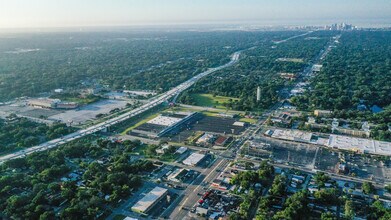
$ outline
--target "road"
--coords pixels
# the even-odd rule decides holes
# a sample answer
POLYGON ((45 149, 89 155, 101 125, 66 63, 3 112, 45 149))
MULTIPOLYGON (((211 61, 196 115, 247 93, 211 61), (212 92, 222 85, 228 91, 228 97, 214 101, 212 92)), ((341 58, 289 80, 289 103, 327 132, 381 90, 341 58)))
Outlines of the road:
POLYGON ((296 38, 308 35, 309 34, 313 33, 313 31, 310 31, 303 34, 299 35, 297 35, 293 36, 283 40, 273 42, 276 44, 278 44, 283 43, 296 38))
MULTIPOLYGON (((221 173, 215 171, 220 170, 224 170, 228 166, 230 159, 240 159, 237 153, 246 141, 254 137, 265 122, 269 115, 283 105, 285 99, 289 98, 289 94, 284 95, 286 96, 281 97, 281 101, 278 102, 272 106, 262 114, 261 118, 258 121, 255 126, 251 127, 241 134, 239 138, 235 141, 228 150, 221 152, 215 152, 220 161, 218 164, 213 167, 212 171, 208 170, 205 172, 209 172, 208 176, 196 180, 193 186, 189 186, 185 192, 184 199, 179 203, 171 214, 169 219, 186 219, 191 215, 188 210, 181 209, 184 207, 187 209, 192 208, 199 198, 200 198, 199 193, 204 191, 204 190, 198 181, 202 181, 207 184, 208 188, 210 186, 210 182, 218 176, 221 173)), ((325 57, 324 56, 325 51, 323 49, 308 65, 303 71, 300 75, 302 76, 308 76, 311 72, 311 68, 313 64, 319 61, 321 57, 325 57)), ((294 36, 274 43, 278 44, 283 43, 290 40, 310 34, 313 32, 308 32, 303 34, 294 36)), ((192 106, 184 106, 187 107, 194 107, 192 106)), ((203 109, 208 110, 208 107, 203 109)), ((258 161, 251 161, 254 162, 260 162, 258 161)), ((203 107, 198 107, 201 109, 203 107)))
POLYGON ((196 83, 198 80, 215 72, 233 65, 238 62, 241 51, 237 51, 231 56, 231 60, 227 63, 218 67, 208 69, 207 71, 203 72, 184 82, 172 89, 152 99, 147 103, 129 112, 120 115, 114 118, 105 121, 100 123, 67 135, 61 138, 58 138, 39 145, 6 155, 0 157, 0 165, 6 161, 13 159, 24 157, 35 152, 42 151, 57 147, 64 144, 74 140, 91 134, 105 129, 111 126, 115 125, 128 119, 135 116, 147 111, 152 108, 161 104, 176 96, 196 83))
POLYGON ((218 177, 221 172, 217 172, 218 170, 222 170, 229 164, 229 160, 219 158, 221 159, 217 159, 213 166, 211 168, 207 169, 202 173, 200 175, 193 183, 194 184, 189 185, 182 195, 179 196, 184 198, 175 208, 170 215, 168 219, 176 219, 180 220, 184 219, 190 211, 182 209, 184 207, 187 209, 193 207, 195 203, 199 200, 200 194, 204 192, 203 185, 210 185, 209 183, 213 180, 218 177))

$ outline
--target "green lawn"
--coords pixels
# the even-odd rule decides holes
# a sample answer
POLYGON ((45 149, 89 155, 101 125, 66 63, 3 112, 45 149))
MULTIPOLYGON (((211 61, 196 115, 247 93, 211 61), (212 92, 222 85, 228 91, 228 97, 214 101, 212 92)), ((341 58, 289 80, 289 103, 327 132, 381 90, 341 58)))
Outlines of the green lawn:
POLYGON ((137 123, 130 127, 129 127, 121 133, 123 135, 128 134, 126 133, 141 125, 158 116, 161 113, 152 113, 154 114, 146 115, 148 116, 142 119, 142 120, 137 122, 137 123))
POLYGON ((250 123, 251 124, 255 124, 257 121, 257 119, 247 118, 242 118, 238 121, 250 123))
POLYGON ((240 99, 236 98, 221 96, 215 96, 215 97, 211 94, 191 94, 192 98, 194 99, 197 106, 212 107, 216 106, 214 107, 221 109, 225 109, 226 107, 222 104, 224 103, 228 103, 231 98, 233 102, 234 101, 238 101, 240 99))

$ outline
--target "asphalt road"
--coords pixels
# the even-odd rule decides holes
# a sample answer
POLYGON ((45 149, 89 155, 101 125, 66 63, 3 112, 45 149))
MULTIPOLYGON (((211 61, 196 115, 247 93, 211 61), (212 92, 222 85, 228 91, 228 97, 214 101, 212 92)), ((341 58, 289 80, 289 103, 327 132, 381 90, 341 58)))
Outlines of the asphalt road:
POLYGON ((222 170, 229 164, 229 160, 220 158, 216 160, 216 162, 210 168, 205 170, 192 184, 187 187, 183 194, 184 196, 182 201, 175 207, 174 211, 170 214, 169 219, 181 220, 185 218, 190 211, 182 209, 183 207, 188 208, 192 208, 199 199, 200 198, 199 193, 203 193, 205 190, 202 188, 209 186, 212 180, 218 177, 221 172, 218 172, 218 170, 222 170), (204 187, 202 183, 205 183, 204 187))
POLYGON ((143 105, 129 112, 125 113, 113 118, 100 123, 67 135, 61 138, 58 138, 36 146, 18 151, 10 154, 5 155, 0 157, 0 164, 12 159, 20 158, 32 153, 45 150, 50 149, 88 135, 105 129, 116 124, 124 121, 130 118, 140 114, 158 105, 159 105, 176 96, 180 93, 187 89, 195 83, 200 79, 212 73, 225 68, 231 66, 237 62, 239 58, 241 51, 234 53, 231 57, 231 61, 226 64, 215 68, 211 68, 204 72, 197 75, 174 88, 150 100, 150 102, 143 105))

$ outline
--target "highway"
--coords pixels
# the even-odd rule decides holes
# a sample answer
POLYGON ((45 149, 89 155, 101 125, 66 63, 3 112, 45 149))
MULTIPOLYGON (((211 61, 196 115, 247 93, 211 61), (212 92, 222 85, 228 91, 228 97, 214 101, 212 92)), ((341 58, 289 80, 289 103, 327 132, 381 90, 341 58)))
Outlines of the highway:
POLYGON ((26 156, 35 152, 42 151, 54 148, 74 140, 97 132, 124 121, 130 118, 140 114, 147 111, 152 108, 159 105, 176 96, 196 83, 200 79, 215 72, 233 65, 238 61, 241 51, 237 51, 231 56, 231 60, 227 63, 218 67, 208 69, 208 70, 195 76, 172 89, 164 93, 159 95, 152 99, 147 103, 129 112, 120 115, 116 117, 100 123, 67 135, 61 138, 54 139, 45 143, 32 147, 25 149, 6 155, 0 157, 0 164, 12 159, 21 158, 26 156))

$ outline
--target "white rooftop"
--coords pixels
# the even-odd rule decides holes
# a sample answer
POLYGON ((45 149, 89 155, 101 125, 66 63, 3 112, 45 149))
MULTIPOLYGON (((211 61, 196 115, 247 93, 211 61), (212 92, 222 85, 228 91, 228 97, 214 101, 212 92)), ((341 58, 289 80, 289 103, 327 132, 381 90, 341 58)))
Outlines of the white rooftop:
POLYGON ((179 147, 181 148, 177 149, 175 153, 182 154, 187 151, 187 148, 185 147, 179 147))
POLYGON ((198 164, 205 156, 204 154, 196 153, 192 153, 190 156, 183 161, 183 164, 191 166, 194 166, 198 164))
POLYGON ((286 140, 304 142, 310 142, 312 137, 312 133, 299 131, 297 130, 287 130, 275 129, 272 135, 273 139, 274 138, 286 140))
POLYGON ((241 127, 245 126, 245 122, 244 122, 237 121, 232 124, 235 126, 241 126, 241 127))
POLYGON ((134 205, 132 206, 132 210, 136 210, 140 212, 145 212, 154 204, 156 200, 160 199, 168 190, 164 188, 159 187, 155 187, 153 190, 148 193, 140 200, 134 205))
POLYGON ((147 123, 159 125, 166 126, 170 126, 182 120, 181 118, 177 118, 166 116, 158 115, 160 116, 158 116, 147 122, 147 123))
POLYGON ((369 139, 360 138, 352 137, 337 135, 330 135, 329 141, 328 141, 327 145, 328 147, 340 149, 345 150, 360 151, 358 152, 366 153, 384 155, 391 155, 391 142, 378 141, 369 139))

